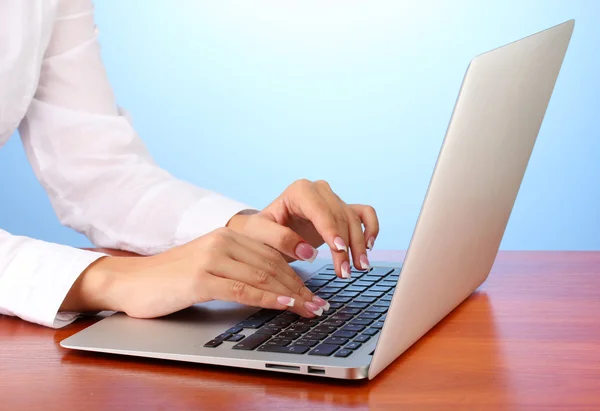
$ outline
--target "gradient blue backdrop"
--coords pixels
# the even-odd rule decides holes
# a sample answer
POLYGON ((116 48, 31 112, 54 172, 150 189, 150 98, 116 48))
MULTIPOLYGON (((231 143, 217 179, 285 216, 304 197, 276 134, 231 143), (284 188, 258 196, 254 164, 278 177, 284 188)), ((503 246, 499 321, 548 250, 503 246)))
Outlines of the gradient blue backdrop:
MULTIPOLYGON (((136 128, 159 163, 175 175, 262 208, 296 178, 327 179, 345 201, 371 203, 378 211, 383 228, 376 247, 389 249, 407 247, 464 72, 472 56, 574 17, 577 21, 574 35, 502 246, 506 249, 600 249, 600 2, 594 0, 416 1, 224 1, 104 0, 95 4, 105 62, 120 103, 132 113, 136 128)), ((89 244, 83 237, 59 226, 47 199, 30 170, 18 138, 13 138, 0 153, 0 227, 12 232, 78 246, 89 244)))

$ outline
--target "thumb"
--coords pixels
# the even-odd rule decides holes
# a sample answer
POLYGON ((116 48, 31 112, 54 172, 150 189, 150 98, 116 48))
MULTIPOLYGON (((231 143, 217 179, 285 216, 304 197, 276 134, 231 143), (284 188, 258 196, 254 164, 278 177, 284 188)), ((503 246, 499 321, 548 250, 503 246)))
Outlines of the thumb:
POLYGON ((279 224, 266 218, 257 218, 255 219, 249 219, 245 228, 245 233, 256 240, 261 242, 277 250, 281 253, 295 259, 312 262, 317 258, 318 251, 308 243, 297 233, 288 227, 279 224))

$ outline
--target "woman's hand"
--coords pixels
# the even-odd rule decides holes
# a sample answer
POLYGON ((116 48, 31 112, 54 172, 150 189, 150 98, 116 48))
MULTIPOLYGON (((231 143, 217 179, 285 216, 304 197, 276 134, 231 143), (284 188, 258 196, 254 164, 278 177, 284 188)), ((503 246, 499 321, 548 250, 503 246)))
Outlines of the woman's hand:
POLYGON ((371 267, 365 250, 372 248, 379 231, 378 218, 373 207, 365 205, 349 205, 343 202, 332 190, 326 181, 318 181, 298 180, 288 187, 279 197, 263 210, 255 214, 249 215, 240 214, 233 217, 228 224, 229 227, 276 249, 288 257, 288 261, 299 259, 312 262, 317 254, 316 248, 326 243, 331 250, 337 275, 343 278, 350 278, 349 251, 351 251, 354 267, 366 269, 371 267))
POLYGON ((67 296, 61 307, 61 311, 91 311, 108 310, 121 311, 133 317, 148 318, 163 316, 188 307, 194 304, 214 300, 232 301, 252 306, 282 310, 288 309, 304 317, 314 317, 330 307, 326 301, 313 295, 279 253, 270 247, 227 228, 221 228, 191 242, 152 257, 105 257, 90 266, 79 278, 67 296))

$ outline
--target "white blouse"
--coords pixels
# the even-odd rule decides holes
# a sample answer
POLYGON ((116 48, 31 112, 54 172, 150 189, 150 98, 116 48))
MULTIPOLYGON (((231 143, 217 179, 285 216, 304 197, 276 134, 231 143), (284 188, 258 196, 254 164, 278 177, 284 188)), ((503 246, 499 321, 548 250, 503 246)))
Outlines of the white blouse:
MULTIPOLYGON (((0 148, 18 127, 29 160, 40 182, 44 187, 61 222, 86 235, 96 246, 123 249, 146 255, 156 253, 184 243, 226 224, 230 217, 249 207, 215 193, 176 179, 156 165, 132 127, 125 112, 117 105, 101 61, 91 0, 1 0, 0 5, 0 148)), ((78 313, 57 313, 64 298, 81 272, 102 254, 14 235, 0 229, 0 314, 17 316, 29 321, 52 327, 61 327, 73 321, 78 313)))

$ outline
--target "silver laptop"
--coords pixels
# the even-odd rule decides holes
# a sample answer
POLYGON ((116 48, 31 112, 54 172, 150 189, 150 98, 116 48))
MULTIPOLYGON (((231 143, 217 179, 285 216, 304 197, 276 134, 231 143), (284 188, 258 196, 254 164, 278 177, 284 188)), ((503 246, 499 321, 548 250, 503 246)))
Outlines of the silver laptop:
POLYGON ((100 321, 61 342, 61 346, 73 349, 301 374, 343 379, 372 379, 471 294, 487 278, 495 258, 570 40, 574 25, 572 20, 475 57, 468 67, 411 242, 403 264, 378 263, 368 272, 353 270, 352 279, 337 279, 331 265, 294 264, 310 289, 330 302, 332 308, 318 319, 303 319, 292 313, 252 308, 231 303, 215 302, 200 304, 166 317, 150 320, 134 319, 118 313, 100 321))

